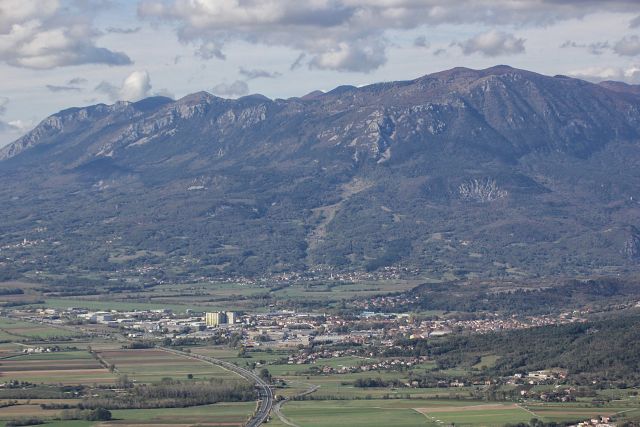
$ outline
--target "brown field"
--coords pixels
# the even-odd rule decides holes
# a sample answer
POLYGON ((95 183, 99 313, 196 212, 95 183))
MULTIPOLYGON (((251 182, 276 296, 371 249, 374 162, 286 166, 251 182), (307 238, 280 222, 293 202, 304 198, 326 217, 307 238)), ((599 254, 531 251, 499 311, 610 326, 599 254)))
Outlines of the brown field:
MULTIPOLYGON (((181 424, 169 423, 165 423, 160 420, 154 420, 144 423, 145 422, 132 423, 125 421, 116 421, 104 422, 97 425, 97 427, 107 427, 111 426, 126 427, 145 427, 161 425, 165 427, 194 427, 194 423, 181 424)), ((197 427, 218 427, 225 426, 223 427, 243 426, 245 423, 223 423, 225 422, 217 423, 197 422, 197 427)))
POLYGON ((50 409, 46 410, 41 408, 39 404, 65 404, 74 405, 80 402, 80 399, 9 399, 12 400, 17 400, 18 405, 8 407, 0 408, 0 419, 7 419, 26 416, 38 416, 49 417, 58 416, 61 411, 60 409, 50 409))
POLYGON ((14 379, 27 381, 35 383, 56 384, 72 385, 77 384, 90 384, 97 383, 110 384, 114 382, 116 377, 106 369, 101 366, 96 360, 86 358, 52 359, 30 359, 21 357, 14 359, 12 358, 0 360, 0 378, 14 379))
POLYGON ((23 404, 0 408, 0 419, 7 419, 15 417, 30 416, 45 416, 50 417, 55 416, 59 414, 61 410, 57 409, 42 409, 39 404, 23 404))
POLYGON ((7 357, 16 355, 18 351, 22 348, 18 344, 12 343, 4 343, 0 344, 0 359, 3 359, 7 357))
MULTIPOLYGON (((99 369, 74 369, 68 370, 63 373, 61 373, 59 369, 41 370, 25 370, 15 371, 17 376, 21 378, 52 376, 52 377, 60 375, 68 376, 71 375, 80 375, 84 376, 91 375, 98 375, 104 373, 109 373, 105 369, 101 368, 99 369)), ((11 377, 13 375, 5 375, 1 373, 0 374, 4 376, 11 377)), ((57 379, 55 382, 58 383, 57 379)))
POLYGON ((3 372, 26 371, 76 370, 97 369, 102 369, 101 365, 96 360, 90 359, 66 360, 13 360, 10 359, 6 360, 0 361, 0 375, 1 377, 3 372))
POLYGON ((106 358, 129 359, 137 359, 154 358, 158 359, 171 358, 175 358, 176 356, 161 350, 155 349, 120 349, 116 350, 105 350, 101 351, 101 355, 106 358))
POLYGON ((5 282, 0 282, 0 288, 17 288, 22 289, 26 291, 28 289, 36 289, 42 287, 42 285, 36 283, 32 283, 20 281, 7 281, 5 282))
POLYGON ((82 401, 82 399, 8 399, 10 400, 14 400, 21 404, 35 404, 39 405, 42 404, 67 404, 71 405, 76 404, 82 401))

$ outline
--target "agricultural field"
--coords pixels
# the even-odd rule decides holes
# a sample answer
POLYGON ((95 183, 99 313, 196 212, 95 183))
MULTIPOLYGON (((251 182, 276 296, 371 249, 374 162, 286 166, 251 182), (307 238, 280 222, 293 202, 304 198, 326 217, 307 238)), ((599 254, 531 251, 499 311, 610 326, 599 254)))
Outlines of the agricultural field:
POLYGON ((74 421, 68 420, 55 421, 54 418, 59 417, 62 410, 45 410, 40 407, 40 401, 31 401, 30 403, 22 402, 18 405, 0 409, 0 427, 8 420, 28 416, 32 416, 52 420, 44 425, 48 427, 57 426, 81 427, 90 426, 149 427, 159 425, 167 427, 181 427, 195 425, 202 426, 235 427, 243 426, 255 409, 255 402, 220 403, 189 408, 172 408, 133 410, 116 410, 112 411, 113 420, 109 422, 74 421))
POLYGON ((193 425, 204 426, 236 427, 243 426, 255 409, 255 402, 234 402, 232 403, 220 403, 188 408, 149 409, 141 410, 118 410, 112 411, 115 421, 99 424, 104 427, 112 425, 121 427, 125 425, 129 427, 138 426, 144 426, 149 427, 159 425, 167 427, 172 426, 189 426, 193 425))
POLYGON ((115 375, 127 375, 130 380, 139 383, 149 383, 158 382, 166 378, 177 380, 185 380, 191 375, 195 381, 212 378, 220 378, 232 380, 240 380, 239 376, 222 368, 199 360, 183 357, 157 349, 137 349, 133 350, 119 349, 117 350, 102 350, 98 352, 99 356, 113 366, 115 375))
POLYGON ((86 351, 63 351, 53 353, 27 354, 18 354, 12 357, 0 360, 0 378, 4 381, 14 380, 30 382, 36 384, 61 384, 66 385, 95 384, 110 384, 114 382, 116 377, 105 368, 86 351))
MULTIPOLYGON (((552 421, 563 422, 586 419, 600 415, 608 416, 629 411, 629 416, 637 416, 638 409, 630 409, 625 406, 615 406, 600 408, 591 408, 568 404, 545 405, 541 404, 531 405, 522 405, 511 403, 490 403, 481 401, 412 399, 374 399, 370 400, 330 400, 292 401, 283 406, 282 413, 288 420, 302 426, 309 427, 406 426, 406 427, 454 425, 459 426, 502 426, 506 424, 527 423, 533 418, 548 422, 552 421)), ((274 419, 272 426, 284 426, 281 420, 274 419)))
MULTIPOLYGON (((165 352, 157 349, 141 349, 129 350, 117 348, 118 343, 97 341, 89 343, 77 343, 79 348, 91 344, 97 358, 85 349, 49 353, 23 354, 20 347, 3 344, 0 350, 4 356, 0 361, 0 383, 7 383, 12 380, 31 383, 41 388, 32 389, 32 393, 55 392, 56 387, 78 385, 95 389, 96 385, 112 385, 125 375, 135 383, 156 383, 168 378, 184 381, 191 377, 195 381, 213 378, 235 381, 244 381, 235 374, 211 364, 165 352), (99 358, 114 366, 109 370, 99 362, 99 358)), ((221 403, 185 408, 129 409, 112 411, 113 422, 55 421, 61 414, 62 409, 44 409, 40 404, 77 404, 80 399, 16 399, 0 398, 0 402, 11 400, 16 404, 0 408, 0 427, 7 421, 29 416, 49 420, 47 426, 140 426, 164 425, 169 426, 201 425, 232 426, 242 426, 255 409, 255 402, 221 403)))
POLYGON ((79 335, 79 333, 65 329, 57 328, 49 326, 0 317, 0 340, 7 341, 47 340, 53 340, 56 338, 65 338, 79 335))
MULTIPOLYGON (((285 405, 282 412, 285 417, 294 423, 306 427, 386 427, 390 426, 401 427, 436 426, 437 424, 429 420, 423 415, 411 408, 416 402, 397 400, 354 401, 318 401, 290 402, 285 405)), ((275 422, 274 426, 283 425, 275 422)))
POLYGON ((408 291, 426 280, 378 280, 353 283, 347 282, 308 282, 300 284, 273 285, 234 283, 198 283, 158 285, 147 289, 124 290, 107 294, 97 293, 90 296, 72 296, 66 297, 50 296, 47 288, 40 285, 28 285, 25 295, 9 296, 12 298, 41 300, 34 303, 32 307, 64 308, 71 307, 82 307, 92 310, 136 310, 170 308, 177 313, 183 313, 187 310, 204 311, 231 310, 248 310, 256 312, 268 311, 274 302, 306 302, 310 301, 321 302, 328 307, 344 300, 408 291))

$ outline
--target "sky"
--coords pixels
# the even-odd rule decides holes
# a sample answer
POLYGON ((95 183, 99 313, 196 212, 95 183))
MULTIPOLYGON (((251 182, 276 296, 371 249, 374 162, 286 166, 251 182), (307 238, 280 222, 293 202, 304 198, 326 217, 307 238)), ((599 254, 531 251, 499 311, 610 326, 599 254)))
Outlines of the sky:
POLYGON ((155 94, 177 98, 203 90, 222 97, 235 98, 256 92, 273 99, 300 96, 315 90, 329 90, 342 84, 363 85, 382 81, 405 80, 458 66, 480 69, 501 63, 549 75, 564 74, 593 81, 618 80, 640 85, 640 0, 67 0, 0 0, 0 147, 14 141, 46 117, 62 109, 118 101, 135 101, 155 94))

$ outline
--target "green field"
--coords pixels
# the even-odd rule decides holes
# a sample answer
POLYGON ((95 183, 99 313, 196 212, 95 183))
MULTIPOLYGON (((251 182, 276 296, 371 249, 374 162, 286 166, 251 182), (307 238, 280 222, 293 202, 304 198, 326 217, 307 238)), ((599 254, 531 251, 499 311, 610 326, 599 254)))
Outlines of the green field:
POLYGON ((40 339, 49 339, 57 337, 69 337, 79 335, 78 333, 64 329, 52 327, 47 325, 33 323, 0 317, 0 340, 5 340, 18 341, 40 339))
MULTIPOLYGON (((636 417, 640 415, 640 410, 614 406, 602 408, 586 408, 568 404, 522 406, 510 403, 470 401, 458 400, 388 399, 361 400, 333 401, 329 400, 313 401, 293 401, 285 404, 282 411, 285 417, 297 424, 307 427, 396 426, 430 426, 454 424, 458 426, 502 426, 508 423, 528 423, 533 417, 545 421, 567 421, 582 420, 601 415, 612 415, 626 411, 627 417, 636 417)), ((272 425, 281 427, 282 422, 276 419, 272 425)))
POLYGON ((127 375, 130 379, 139 383, 149 383, 158 382, 165 378, 170 378, 178 380, 186 380, 189 375, 193 375, 194 380, 199 380, 211 378, 220 378, 232 380, 243 380, 237 374, 212 364, 189 358, 179 356, 156 349, 144 349, 142 350, 122 350, 100 351, 100 355, 108 362, 116 366, 116 375, 127 375))
POLYGON ((290 402, 284 406, 283 412, 286 417, 298 425, 306 427, 387 427, 391 426, 400 427, 433 426, 437 425, 418 412, 412 409, 410 405, 416 402, 400 400, 383 400, 378 401, 324 401, 290 402))
POLYGON ((140 421, 148 425, 179 424, 217 423, 222 426, 226 425, 234 427, 244 423, 251 415, 255 409, 256 405, 254 402, 242 402, 238 403, 217 403, 217 404, 186 408, 147 409, 143 410, 120 410, 112 411, 114 419, 132 422, 140 421))
MULTIPOLYGON (((112 410, 113 421, 109 422, 69 421, 56 421, 52 419, 57 417, 60 411, 38 411, 32 415, 51 421, 44 425, 60 427, 65 426, 74 427, 120 425, 118 424, 138 423, 149 425, 174 425, 214 423, 218 426, 232 426, 236 427, 243 424, 251 415, 255 409, 255 402, 241 402, 237 403, 222 403, 186 408, 174 408, 131 410, 112 410)), ((25 415, 4 415, 0 407, 0 426, 4 426, 6 421, 27 416, 25 415)))

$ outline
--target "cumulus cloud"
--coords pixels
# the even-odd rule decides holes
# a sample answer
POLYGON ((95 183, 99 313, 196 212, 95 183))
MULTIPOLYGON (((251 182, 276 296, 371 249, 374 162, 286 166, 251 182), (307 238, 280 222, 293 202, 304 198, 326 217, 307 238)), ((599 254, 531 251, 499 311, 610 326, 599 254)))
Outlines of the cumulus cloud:
POLYGON ((640 16, 638 16, 636 17, 630 21, 629 26, 629 28, 634 29, 640 27, 640 16))
POLYGON ((149 96, 152 88, 151 81, 148 71, 135 71, 128 75, 119 87, 108 82, 104 81, 97 85, 95 89, 98 92, 104 93, 113 101, 119 100, 124 101, 137 101, 149 96))
POLYGON ((95 40, 100 34, 91 26, 91 13, 83 13, 79 8, 92 6, 92 2, 77 2, 76 7, 63 7, 59 0, 0 0, 0 60, 12 66, 37 69, 49 69, 57 67, 92 63, 97 64, 120 65, 130 64, 131 60, 126 54, 96 46, 95 40))
MULTIPOLYGON (((612 0, 604 2, 599 0, 522 0, 514 1, 492 0, 431 0, 427 1, 407 0, 223 0, 140 0, 138 6, 138 15, 145 19, 176 24, 178 37, 182 42, 195 44, 199 57, 207 59, 216 58, 223 59, 225 44, 238 40, 250 43, 288 47, 308 56, 307 65, 314 68, 366 72, 376 69, 386 62, 387 32, 447 24, 479 24, 493 27, 503 25, 520 26, 545 26, 559 21, 578 18, 601 11, 626 12, 638 10, 637 0, 612 0)), ((507 38, 502 47, 479 49, 484 54, 492 55, 499 50, 505 53, 518 53, 524 49, 521 39, 507 38)), ((295 68, 301 64, 297 60, 291 68, 295 68)))
POLYGON ((120 91, 120 97, 122 100, 135 101, 139 100, 148 96, 152 88, 148 71, 135 71, 128 76, 124 81, 120 91))
POLYGON ((610 80, 621 81, 632 84, 640 84, 640 66, 636 65, 624 68, 620 67, 591 67, 569 71, 567 74, 573 77, 579 78, 594 82, 598 82, 610 80))
POLYGON ((623 38, 616 43, 613 47, 614 52, 622 56, 635 56, 640 54, 640 38, 636 35, 631 35, 623 38))
POLYGON ((248 85, 245 81, 237 80, 231 83, 222 83, 218 84, 211 89, 211 92, 214 94, 225 97, 238 97, 246 95, 249 93, 249 89, 248 85))
POLYGON ((477 53, 487 56, 492 57, 504 55, 513 55, 525 52, 524 39, 515 37, 514 35, 500 31, 494 29, 484 33, 479 34, 465 41, 457 44, 462 48, 463 53, 466 55, 477 53))
POLYGON ((369 72, 383 65, 386 61, 385 47, 382 42, 374 42, 370 44, 358 45, 345 42, 340 42, 337 46, 317 55, 310 61, 309 66, 313 68, 343 71, 369 72))
POLYGON ((216 43, 211 41, 207 41, 202 43, 195 52, 196 56, 198 56, 203 59, 207 60, 217 58, 215 59, 226 60, 226 55, 222 51, 220 46, 216 43))
POLYGON ((0 142, 7 142, 7 138, 13 139, 33 126, 31 123, 26 123, 20 120, 15 120, 5 121, 3 118, 7 110, 7 106, 10 102, 9 98, 4 97, 0 97, 0 133, 4 133, 6 135, 0 135, 0 142))
POLYGON ((24 133, 33 128, 34 123, 31 121, 26 122, 22 120, 13 120, 6 122, 0 121, 0 128, 4 131, 9 131, 10 134, 19 135, 24 133))
POLYGON ((3 116, 5 115, 9 101, 9 99, 5 97, 0 97, 0 132, 6 132, 4 133, 14 134, 22 131, 21 121, 8 121, 3 120, 3 116))
POLYGON ((239 72, 240 75, 244 76, 247 80, 251 80, 259 78, 267 78, 271 79, 280 77, 282 74, 279 72, 271 72, 266 70, 260 69, 247 69, 243 67, 240 67, 239 72))

